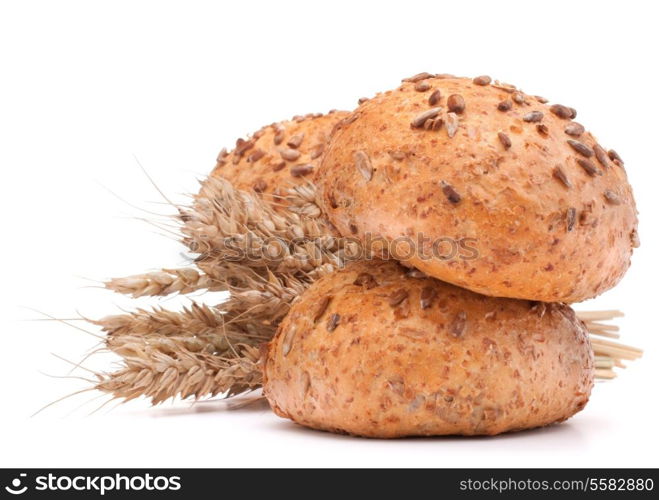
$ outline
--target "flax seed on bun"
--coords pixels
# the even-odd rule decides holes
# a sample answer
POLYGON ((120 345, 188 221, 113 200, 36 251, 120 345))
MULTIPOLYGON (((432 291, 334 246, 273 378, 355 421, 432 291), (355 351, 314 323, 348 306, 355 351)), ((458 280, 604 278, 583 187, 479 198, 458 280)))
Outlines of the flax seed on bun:
POLYGON ((555 302, 576 302, 596 296, 617 284, 628 268, 633 247, 638 245, 636 207, 622 161, 615 151, 605 149, 575 120, 576 112, 572 107, 554 104, 483 76, 471 79, 424 73, 405 80, 400 87, 363 102, 349 119, 341 120, 315 176, 321 208, 343 236, 383 238, 390 242, 399 238, 423 236, 426 241, 406 262, 439 279, 486 295, 555 302), (456 241, 473 240, 478 254, 475 259, 450 258, 430 248, 440 238, 456 241))

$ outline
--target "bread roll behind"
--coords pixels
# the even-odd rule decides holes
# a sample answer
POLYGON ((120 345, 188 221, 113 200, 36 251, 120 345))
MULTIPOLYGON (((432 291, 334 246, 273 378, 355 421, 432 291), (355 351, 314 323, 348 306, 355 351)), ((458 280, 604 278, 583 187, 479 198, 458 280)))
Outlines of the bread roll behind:
POLYGON ((232 151, 222 150, 218 156, 216 165, 211 175, 227 179, 237 189, 245 191, 253 191, 270 198, 274 195, 284 195, 286 188, 309 181, 319 164, 330 136, 336 124, 350 114, 342 111, 332 111, 327 114, 310 114, 265 126, 247 139, 238 139, 236 146, 232 151))

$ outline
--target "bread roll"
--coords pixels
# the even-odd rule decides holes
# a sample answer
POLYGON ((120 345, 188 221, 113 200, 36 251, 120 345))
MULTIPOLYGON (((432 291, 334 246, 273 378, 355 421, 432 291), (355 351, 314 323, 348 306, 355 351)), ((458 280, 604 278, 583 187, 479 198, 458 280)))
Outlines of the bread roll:
POLYGON ((593 356, 587 333, 569 306, 483 296, 430 278, 417 278, 418 271, 409 271, 392 261, 353 262, 343 270, 325 276, 310 287, 293 306, 267 349, 264 368, 264 392, 276 414, 312 428, 363 436, 387 438, 422 435, 487 435, 542 426, 565 420, 586 406, 593 383, 593 356))
POLYGON ((218 156, 216 166, 210 176, 222 177, 230 181, 235 188, 246 191, 255 191, 265 196, 276 194, 285 194, 284 189, 310 180, 314 171, 318 165, 334 126, 350 113, 339 111, 332 111, 327 114, 312 114, 295 117, 291 120, 272 124, 264 127, 255 133, 248 139, 238 139, 236 146, 232 151, 222 150, 218 156))
POLYGON ((546 105, 546 100, 520 92, 513 87, 491 83, 488 77, 472 79, 422 74, 405 81, 398 89, 382 93, 362 104, 351 117, 339 124, 316 176, 320 206, 342 235, 365 241, 381 239, 396 247, 403 260, 435 277, 486 295, 554 302, 576 302, 596 296, 617 284, 628 268, 633 247, 638 245, 636 207, 622 162, 615 151, 607 151, 573 119, 577 111, 564 105, 546 105))

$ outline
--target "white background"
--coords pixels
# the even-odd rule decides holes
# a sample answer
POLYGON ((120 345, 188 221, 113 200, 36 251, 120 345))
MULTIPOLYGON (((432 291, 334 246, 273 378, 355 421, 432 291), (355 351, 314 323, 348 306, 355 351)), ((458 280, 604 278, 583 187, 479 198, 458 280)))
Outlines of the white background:
MULTIPOLYGON (((659 343, 656 328, 658 150, 657 132, 659 75, 655 58, 659 43, 653 2, 414 2, 276 2, 4 1, 0 5, 0 187, 2 245, 0 355, 0 466, 581 466, 659 466, 656 417, 659 343), (152 410, 143 401, 113 409, 114 403, 88 415, 105 401, 87 392, 29 417, 48 402, 87 386, 83 381, 51 377, 66 375, 70 367, 51 352, 77 362, 98 340, 59 322, 31 320, 43 317, 26 306, 64 319, 79 314, 95 317, 143 305, 99 289, 93 281, 182 263, 181 248, 171 236, 147 222, 164 220, 147 212, 171 213, 136 163, 136 156, 164 192, 179 202, 196 189, 196 181, 210 170, 219 149, 264 124, 300 113, 354 108, 357 98, 396 86, 401 78, 423 71, 489 75, 579 109, 579 120, 624 157, 640 210, 642 247, 634 255, 632 268, 618 288, 578 308, 622 308, 628 316, 620 321, 624 341, 646 348, 646 355, 610 383, 596 385, 588 408, 564 425, 537 431, 480 439, 363 440, 305 430, 277 417, 262 405, 241 411, 223 411, 223 404, 167 404, 152 410)), ((163 305, 176 308, 181 300, 166 300, 163 305)))

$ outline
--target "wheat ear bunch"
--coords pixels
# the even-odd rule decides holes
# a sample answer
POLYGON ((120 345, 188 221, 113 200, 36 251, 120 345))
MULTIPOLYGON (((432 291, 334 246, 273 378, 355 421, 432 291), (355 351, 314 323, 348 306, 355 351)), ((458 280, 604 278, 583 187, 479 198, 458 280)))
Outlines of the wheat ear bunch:
MULTIPOLYGON (((279 209, 254 195, 234 189, 228 181, 218 178, 209 178, 202 186, 191 207, 181 210, 183 242, 197 255, 196 264, 214 278, 223 271, 224 263, 229 262, 261 270, 266 268, 276 273, 308 273, 325 264, 337 266, 342 263, 342 254, 346 251, 340 238, 334 237, 330 228, 319 216, 320 212, 316 211, 314 218, 283 207, 279 209)), ((310 188, 302 193, 309 195, 310 188)))
POLYGON ((184 294, 204 289, 214 291, 250 289, 258 283, 269 283, 273 274, 288 281, 310 282, 342 265, 345 259, 357 251, 356 244, 339 239, 320 217, 320 211, 313 201, 316 192, 311 184, 290 188, 285 206, 278 208, 251 194, 234 189, 228 181, 217 178, 209 178, 202 184, 202 188, 190 207, 179 207, 182 241, 196 254, 195 265, 200 269, 164 269, 160 271, 112 279, 105 283, 106 288, 135 297, 168 295, 174 293, 184 294))
POLYGON ((149 311, 142 309, 126 314, 109 316, 93 322, 106 333, 106 348, 121 357, 121 367, 113 372, 100 374, 97 389, 127 400, 140 396, 148 397, 156 404, 172 397, 198 398, 225 393, 231 395, 260 387, 259 346, 274 335, 274 326, 256 322, 253 317, 242 317, 234 313, 223 304, 217 308, 195 303, 179 312, 159 308, 149 311))

